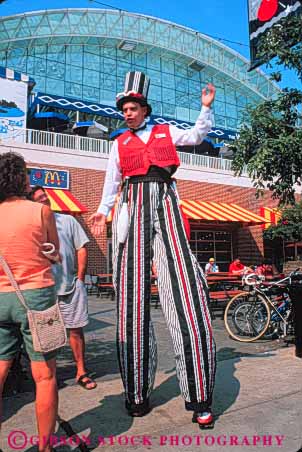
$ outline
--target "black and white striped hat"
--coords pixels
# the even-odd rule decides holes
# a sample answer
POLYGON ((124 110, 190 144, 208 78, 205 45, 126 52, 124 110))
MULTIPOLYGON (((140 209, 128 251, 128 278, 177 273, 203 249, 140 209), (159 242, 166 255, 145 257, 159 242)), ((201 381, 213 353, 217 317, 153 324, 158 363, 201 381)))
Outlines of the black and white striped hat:
POLYGON ((122 110, 124 103, 129 101, 136 102, 143 106, 147 106, 147 116, 149 116, 152 110, 150 105, 148 104, 147 99, 150 82, 150 78, 143 73, 138 71, 127 72, 125 81, 124 92, 117 94, 116 99, 116 104, 118 109, 122 110))

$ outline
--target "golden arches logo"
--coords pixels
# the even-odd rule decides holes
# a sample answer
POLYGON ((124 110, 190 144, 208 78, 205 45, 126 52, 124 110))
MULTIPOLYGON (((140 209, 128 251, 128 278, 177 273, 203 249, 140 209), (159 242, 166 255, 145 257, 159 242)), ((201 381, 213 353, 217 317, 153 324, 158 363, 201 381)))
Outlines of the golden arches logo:
POLYGON ((50 184, 55 185, 53 184, 60 185, 61 185, 61 182, 60 177, 57 171, 46 171, 45 175, 45 179, 44 184, 47 185, 50 181, 50 184))

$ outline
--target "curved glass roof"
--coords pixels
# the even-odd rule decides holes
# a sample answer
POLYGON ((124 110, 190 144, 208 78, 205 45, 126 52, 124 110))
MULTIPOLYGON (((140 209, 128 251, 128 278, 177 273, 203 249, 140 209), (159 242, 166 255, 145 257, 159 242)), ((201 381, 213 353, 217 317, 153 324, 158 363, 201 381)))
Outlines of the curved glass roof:
POLYGON ((7 51, 17 48, 28 48, 46 45, 70 45, 105 46, 114 40, 118 46, 127 46, 131 51, 131 47, 136 46, 135 51, 141 54, 152 51, 153 55, 175 60, 187 61, 188 66, 206 67, 214 75, 218 74, 228 85, 247 91, 257 99, 270 97, 279 89, 259 70, 248 72, 249 62, 239 54, 215 40, 201 33, 179 25, 153 17, 121 11, 96 9, 67 9, 63 10, 52 10, 33 12, 0 18, 0 52, 7 51))

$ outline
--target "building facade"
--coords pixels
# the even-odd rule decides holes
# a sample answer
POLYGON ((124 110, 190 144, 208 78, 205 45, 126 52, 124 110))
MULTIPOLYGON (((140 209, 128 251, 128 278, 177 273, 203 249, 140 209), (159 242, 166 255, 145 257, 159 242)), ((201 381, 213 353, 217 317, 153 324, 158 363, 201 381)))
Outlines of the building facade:
MULTIPOLYGON (((243 121, 247 105, 254 105, 275 95, 277 88, 259 69, 248 73, 249 62, 229 48, 201 33, 157 18, 117 11, 96 9, 70 9, 33 12, 0 18, 0 65, 27 74, 36 84, 30 96, 27 127, 21 143, 10 140, 0 142, 0 153, 9 149, 19 151, 24 155, 30 167, 45 169, 49 168, 70 172, 70 190, 87 209, 81 216, 84 223, 97 206, 100 198, 110 146, 109 133, 123 126, 123 117, 115 108, 115 94, 123 90, 125 72, 136 70, 145 72, 151 79, 149 98, 152 108, 151 122, 159 124, 172 124, 184 129, 191 127, 199 114, 201 88, 210 81, 216 86, 217 94, 213 108, 215 125, 208 135, 214 145, 222 147, 234 140, 243 121), (108 127, 108 135, 99 140, 70 135, 73 122, 93 120, 108 127), (70 122, 54 127, 44 127, 45 131, 33 131, 33 120, 36 114, 43 112, 65 113, 70 122)), ((230 160, 189 153, 181 153, 182 164, 176 175, 181 199, 186 203, 204 201, 208 203, 206 214, 198 205, 189 215, 191 226, 191 246, 200 263, 204 265, 210 257, 214 256, 222 270, 226 270, 230 261, 238 254, 248 264, 257 264, 263 257, 263 245, 261 224, 244 212, 239 218, 225 215, 224 209, 232 209, 231 204, 237 204, 237 210, 246 209, 252 214, 260 216, 260 206, 275 207, 267 192, 263 200, 256 200, 253 185, 245 173, 240 178, 233 175, 230 160), (230 207, 216 206, 209 203, 226 203, 230 207)), ((97 240, 91 237, 89 268, 91 273, 110 270, 110 226, 107 235, 97 240)))

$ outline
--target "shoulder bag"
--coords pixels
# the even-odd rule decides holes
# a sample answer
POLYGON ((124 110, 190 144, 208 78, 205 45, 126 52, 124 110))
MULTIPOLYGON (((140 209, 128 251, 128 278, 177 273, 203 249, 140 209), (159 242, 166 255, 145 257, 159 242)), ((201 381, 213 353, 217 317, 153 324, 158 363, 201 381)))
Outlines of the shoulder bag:
POLYGON ((62 346, 66 345, 67 339, 66 330, 61 312, 60 311, 58 301, 48 309, 42 311, 32 310, 27 307, 24 297, 4 257, 0 253, 0 262, 16 293, 19 300, 26 310, 30 329, 32 336, 34 351, 43 353, 47 353, 62 347, 62 346))

